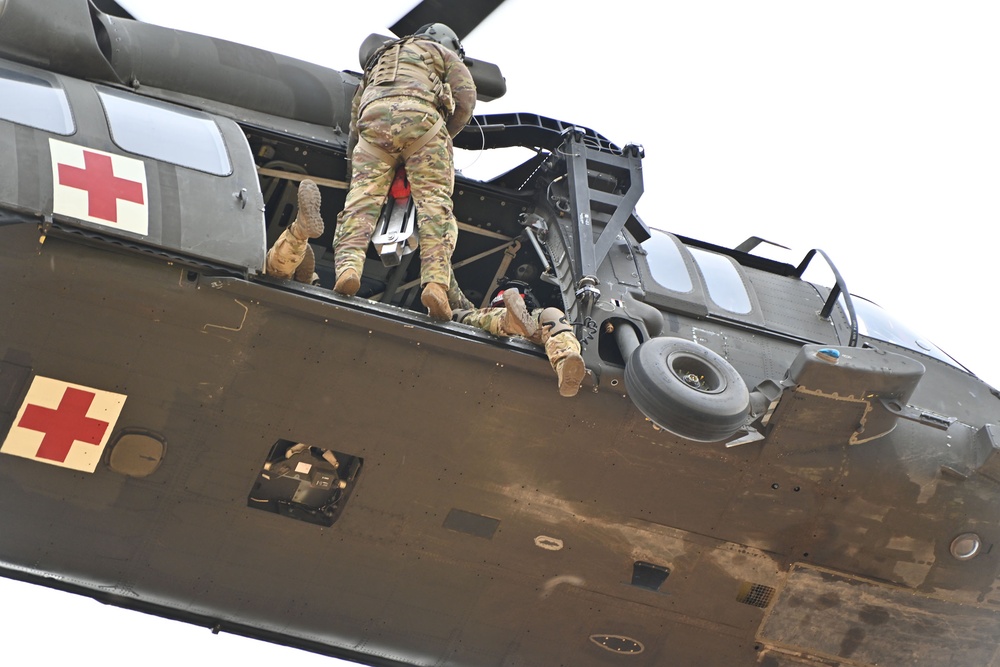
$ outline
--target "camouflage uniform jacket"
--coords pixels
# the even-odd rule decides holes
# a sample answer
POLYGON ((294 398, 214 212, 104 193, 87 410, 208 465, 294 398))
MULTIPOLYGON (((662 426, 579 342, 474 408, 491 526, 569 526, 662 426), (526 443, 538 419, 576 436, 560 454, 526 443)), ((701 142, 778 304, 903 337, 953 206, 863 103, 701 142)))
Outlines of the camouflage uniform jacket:
POLYGON ((352 153, 358 137, 358 119, 365 106, 375 100, 392 96, 407 96, 425 100, 442 113, 447 131, 452 138, 471 120, 476 100, 475 84, 467 67, 456 53, 432 39, 420 36, 411 36, 394 42, 380 50, 374 63, 369 63, 364 77, 353 97, 348 156, 352 153))

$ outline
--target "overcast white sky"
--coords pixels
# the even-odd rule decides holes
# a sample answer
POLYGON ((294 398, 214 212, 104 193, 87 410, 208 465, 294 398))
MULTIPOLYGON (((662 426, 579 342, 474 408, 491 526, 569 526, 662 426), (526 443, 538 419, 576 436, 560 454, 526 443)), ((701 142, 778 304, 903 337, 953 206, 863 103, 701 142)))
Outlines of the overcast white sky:
MULTIPOLYGON (((617 143, 643 143, 646 192, 638 210, 648 225, 732 247, 753 234, 794 248, 784 259, 796 264, 810 248, 822 248, 832 257, 852 292, 877 302, 995 386, 1000 386, 1000 356, 991 354, 1000 321, 995 288, 1000 247, 1000 5, 994 1, 798 0, 616 0, 509 0, 464 42, 469 55, 499 64, 507 79, 508 96, 476 108, 479 113, 528 111, 590 127, 617 143)), ((0 581, 5 613, 4 636, 17 637, 20 646, 39 645, 46 664, 76 660, 81 649, 107 667, 139 663, 147 666, 247 662, 294 658, 296 665, 336 665, 334 661, 111 609, 70 596, 0 581), (54 639, 66 627, 81 632, 77 641, 54 639), (135 634, 136 644, 121 642, 122 632, 135 634)), ((411 3, 289 0, 118 0, 143 19, 248 43, 338 68, 358 69, 357 48, 368 32, 384 33, 411 3)), ((474 156, 461 155, 457 165, 472 173, 474 156)))

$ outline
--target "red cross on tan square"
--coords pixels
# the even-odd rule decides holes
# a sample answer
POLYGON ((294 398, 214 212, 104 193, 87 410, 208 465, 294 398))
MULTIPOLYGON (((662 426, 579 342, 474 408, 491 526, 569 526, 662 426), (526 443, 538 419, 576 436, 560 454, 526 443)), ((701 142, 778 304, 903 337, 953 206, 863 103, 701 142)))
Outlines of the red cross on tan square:
POLYGON ((84 190, 88 193, 88 212, 90 216, 116 222, 118 218, 117 209, 118 199, 141 204, 145 203, 142 183, 121 178, 114 175, 111 157, 84 149, 85 167, 82 169, 65 164, 58 164, 59 184, 84 190))
POLYGON ((1 448, 1 452, 87 472, 95 470, 122 409, 126 396, 36 375, 1 448))
POLYGON ((49 142, 53 173, 53 212, 120 230, 148 235, 148 199, 144 161, 81 146, 50 138, 49 142))

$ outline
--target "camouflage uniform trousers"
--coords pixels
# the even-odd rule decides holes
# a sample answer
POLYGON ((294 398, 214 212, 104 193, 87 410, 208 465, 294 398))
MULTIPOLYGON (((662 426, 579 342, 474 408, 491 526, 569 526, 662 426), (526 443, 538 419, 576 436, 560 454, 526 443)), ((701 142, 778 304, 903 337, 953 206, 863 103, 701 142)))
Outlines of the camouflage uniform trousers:
POLYGON ((318 284, 319 277, 315 270, 315 255, 311 245, 305 240, 298 239, 286 228, 266 255, 265 274, 285 279, 293 279, 298 282, 309 284, 318 284))
MULTIPOLYGON (((449 134, 442 129, 422 147, 406 160, 405 167, 416 207, 422 284, 437 283, 448 286, 452 283, 451 258, 459 234, 451 197, 454 185, 453 145, 449 134)), ((351 187, 333 239, 336 275, 351 267, 362 276, 366 250, 395 173, 395 167, 359 148, 353 154, 351 187)), ((430 103, 412 97, 396 96, 375 100, 366 106, 358 123, 360 137, 391 154, 397 154, 426 133, 438 121, 439 113, 430 103)))
POLYGON ((285 279, 294 278, 296 281, 309 284, 318 284, 318 276, 315 272, 315 255, 309 240, 319 237, 325 229, 321 211, 321 194, 315 182, 310 179, 304 179, 297 188, 297 203, 296 216, 292 223, 284 230, 266 255, 265 274, 285 279))
MULTIPOLYGON (((562 311, 555 308, 534 309, 530 314, 538 323, 537 331, 526 340, 544 347, 553 370, 557 370, 558 362, 572 354, 579 354, 581 350, 580 344, 562 311)), ((502 324, 507 309, 501 307, 477 309, 457 312, 455 317, 458 322, 477 327, 497 336, 507 336, 512 335, 503 329, 502 324)))

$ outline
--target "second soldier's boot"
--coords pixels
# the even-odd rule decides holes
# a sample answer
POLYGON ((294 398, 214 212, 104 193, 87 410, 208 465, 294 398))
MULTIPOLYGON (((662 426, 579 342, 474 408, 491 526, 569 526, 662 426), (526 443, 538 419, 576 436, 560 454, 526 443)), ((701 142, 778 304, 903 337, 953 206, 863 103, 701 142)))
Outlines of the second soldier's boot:
POLYGON ((316 261, 314 252, 311 245, 307 243, 305 249, 305 253, 303 259, 299 265, 295 270, 293 278, 298 282, 306 284, 315 285, 319 285, 319 277, 315 270, 316 261))
POLYGON ((452 319, 452 312, 449 302, 447 286, 439 283, 427 283, 424 288, 421 297, 421 302, 428 310, 429 315, 436 320, 449 321, 452 319))
POLYGON ((502 335, 512 336, 516 335, 528 338, 534 335, 538 327, 537 321, 528 311, 524 301, 517 289, 508 288, 503 291, 502 296, 505 307, 505 312, 500 323, 502 335))
POLYGON ((334 287, 334 291, 345 296, 354 296, 358 291, 360 287, 360 277, 357 271, 353 268, 347 268, 338 274, 334 287))
POLYGON ((292 278, 305 256, 309 239, 318 237, 324 232, 324 224, 320 213, 321 197, 315 181, 305 179, 299 185, 297 193, 298 207, 296 219, 284 231, 267 254, 265 272, 269 275, 285 279, 292 278))
POLYGON ((564 331, 549 338, 545 343, 545 350, 550 363, 557 374, 559 393, 565 397, 571 397, 577 394, 586 372, 585 364, 580 352, 582 347, 572 331, 564 331))

